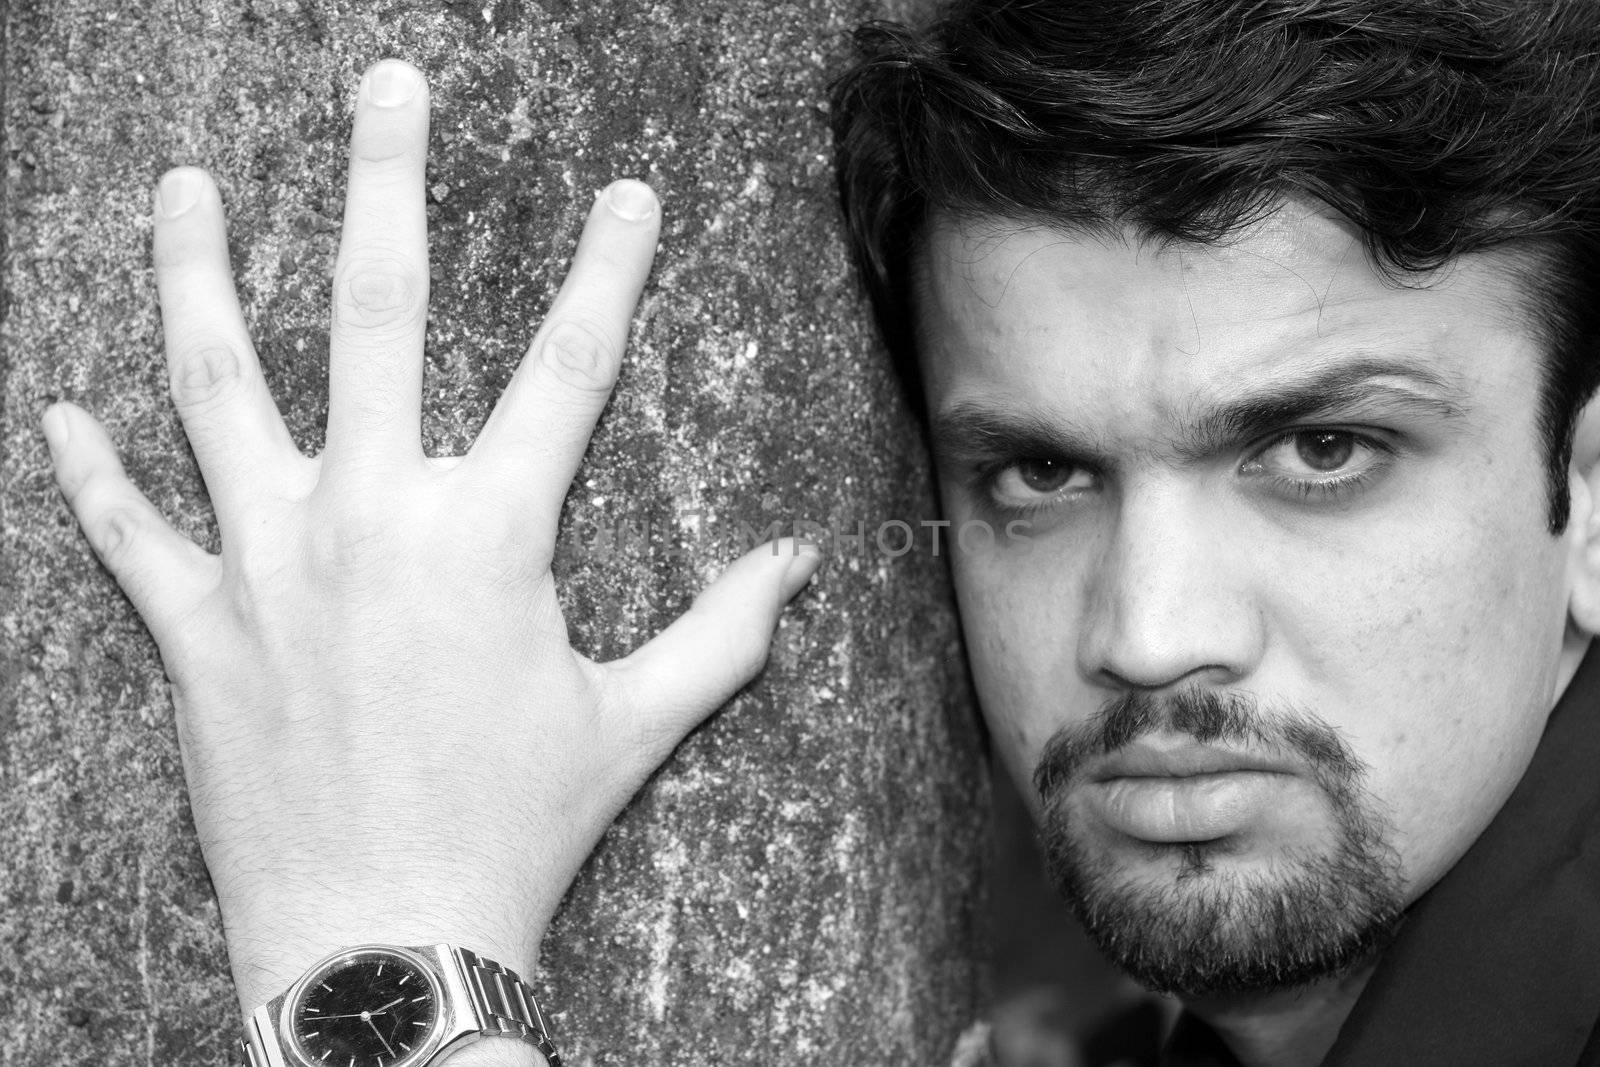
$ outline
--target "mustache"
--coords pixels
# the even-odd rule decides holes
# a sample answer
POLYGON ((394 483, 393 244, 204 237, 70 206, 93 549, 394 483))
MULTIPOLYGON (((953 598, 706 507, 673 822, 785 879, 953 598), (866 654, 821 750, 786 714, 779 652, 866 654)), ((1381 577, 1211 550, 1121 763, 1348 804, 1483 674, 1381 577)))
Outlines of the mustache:
POLYGON ((1033 775, 1033 784, 1047 804, 1054 793, 1070 784, 1089 760, 1111 753, 1157 731, 1186 734, 1201 744, 1222 743, 1297 756, 1306 763, 1320 784, 1342 798, 1353 793, 1367 768, 1334 727, 1311 712, 1292 708, 1266 708, 1257 697, 1243 692, 1193 689, 1161 694, 1148 691, 1131 691, 1111 700, 1089 720, 1059 729, 1044 747, 1033 775))

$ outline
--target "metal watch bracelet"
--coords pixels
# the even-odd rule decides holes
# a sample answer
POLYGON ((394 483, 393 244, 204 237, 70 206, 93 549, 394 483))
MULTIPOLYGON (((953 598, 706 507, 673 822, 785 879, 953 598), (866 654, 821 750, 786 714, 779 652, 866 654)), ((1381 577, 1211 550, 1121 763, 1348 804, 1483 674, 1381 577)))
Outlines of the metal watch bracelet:
POLYGON ((492 1027, 498 1027, 500 1036, 516 1037, 532 1045, 544 1056, 550 1067, 561 1067, 561 1061, 549 1036, 549 1030, 530 988, 516 973, 493 961, 487 960, 466 949, 456 948, 455 954, 462 964, 468 979, 469 992, 487 1035, 492 1027))

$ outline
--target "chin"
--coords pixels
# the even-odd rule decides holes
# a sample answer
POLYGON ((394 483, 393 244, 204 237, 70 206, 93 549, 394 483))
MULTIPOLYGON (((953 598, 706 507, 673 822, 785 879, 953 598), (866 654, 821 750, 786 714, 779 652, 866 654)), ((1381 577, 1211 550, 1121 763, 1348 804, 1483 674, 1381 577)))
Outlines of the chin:
POLYGON ((1398 856, 1370 826, 1346 827, 1335 845, 1270 853, 1258 842, 1247 847, 1231 840, 1160 844, 1127 841, 1129 847, 1109 848, 1104 837, 1078 831, 1062 813, 1048 813, 1043 832, 1047 862, 1054 885, 1108 959, 1149 989, 1186 998, 1277 992, 1342 974, 1383 950, 1393 938, 1403 913, 1404 891, 1398 856))

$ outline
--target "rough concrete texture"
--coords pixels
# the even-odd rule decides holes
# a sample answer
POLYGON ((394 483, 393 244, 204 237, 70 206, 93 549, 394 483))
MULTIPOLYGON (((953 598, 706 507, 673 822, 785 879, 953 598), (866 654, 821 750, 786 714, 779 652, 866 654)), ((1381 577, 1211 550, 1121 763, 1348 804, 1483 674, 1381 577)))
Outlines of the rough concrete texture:
POLYGON ((149 246, 150 189, 167 166, 200 164, 216 174, 230 212, 235 269, 268 377, 301 447, 319 449, 326 399, 326 325, 351 99, 360 69, 388 54, 428 71, 436 102, 429 186, 435 269, 425 426, 431 451, 461 450, 482 422, 558 281, 593 191, 616 175, 647 177, 667 204, 662 250, 620 388, 570 500, 559 569, 578 646, 602 657, 624 652, 661 627, 729 556, 723 534, 798 519, 867 524, 868 545, 842 544, 782 629, 767 676, 691 739, 603 842, 552 929, 539 981, 571 1064, 940 1064, 975 1006, 976 837, 985 790, 943 577, 923 529, 916 552, 890 558, 870 543, 879 522, 931 516, 926 471, 848 270, 831 195, 823 91, 855 22, 886 10, 862 0, 471 0, 147 0, 12 0, 5 8, 4 101, 3 539, 0 600, 0 1065, 219 1064, 237 1022, 214 903, 189 824, 168 699, 156 651, 129 606, 91 556, 52 485, 36 417, 53 397, 71 397, 104 418, 123 447, 131 475, 184 531, 216 548, 207 499, 165 392, 149 246), (594 527, 624 521, 641 532, 608 545, 594 527))

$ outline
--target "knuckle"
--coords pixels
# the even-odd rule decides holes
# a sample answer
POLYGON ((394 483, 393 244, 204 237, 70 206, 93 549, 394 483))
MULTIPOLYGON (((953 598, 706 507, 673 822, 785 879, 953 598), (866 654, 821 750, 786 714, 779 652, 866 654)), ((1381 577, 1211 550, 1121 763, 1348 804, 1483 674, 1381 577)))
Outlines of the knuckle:
POLYGON ((358 584, 369 579, 374 572, 383 570, 399 557, 403 546, 398 535, 400 524, 395 515, 379 503, 362 499, 350 499, 342 502, 309 530, 307 540, 308 563, 315 576, 339 584, 358 584))
POLYGON ((730 672, 737 679, 736 684, 743 684, 761 673, 768 663, 771 650, 771 642, 765 635, 753 632, 728 639, 726 654, 730 672))
POLYGON ((122 578, 126 576, 140 532, 139 516, 125 505, 115 504, 107 508, 86 525, 86 533, 93 548, 106 567, 122 578))
MULTIPOLYGON (((521 591, 536 610, 544 603, 538 596, 538 582, 547 575, 545 548, 506 498, 497 495, 478 499, 461 499, 451 503, 449 529, 442 523, 428 532, 435 544, 447 543, 451 549, 446 571, 455 587, 521 591)), ((538 613, 535 623, 542 628, 562 625, 558 609, 553 618, 538 613)))
POLYGON ((768 661, 772 644, 772 633, 758 627, 730 626, 724 622, 706 590, 701 592, 690 606, 689 613, 699 624, 707 654, 707 662, 720 664, 731 686, 742 685, 760 673, 768 661))
POLYGON ((605 331, 596 324, 579 317, 565 319, 553 326, 542 343, 541 358, 558 380, 572 387, 588 391, 608 391, 614 380, 620 356, 605 331))
POLYGON ((210 247, 210 235, 204 224, 196 226, 196 220, 203 217, 201 212, 190 211, 178 220, 161 220, 156 224, 153 246, 153 262, 158 271, 165 273, 174 272, 187 275, 192 271, 208 272, 207 260, 210 247))
POLYGON ((627 747, 634 752, 639 765, 636 771, 648 775, 660 762, 664 761, 683 739, 685 731, 675 723, 675 719, 689 718, 689 713, 683 709, 668 707, 660 714, 644 717, 632 727, 633 743, 627 747))
POLYGON ((271 605, 281 597, 282 591, 295 585, 287 574, 287 562, 273 553, 262 551, 242 551, 228 558, 230 596, 240 615, 247 618, 260 618, 270 613, 271 605))
POLYGON ((173 401, 183 411, 198 411, 222 402, 237 390, 244 377, 244 363, 236 347, 223 340, 202 339, 176 349, 171 362, 170 390, 173 401))
POLYGON ((223 601, 232 619, 243 631, 270 634, 292 634, 305 632, 308 625, 304 599, 298 594, 314 576, 305 572, 302 561, 289 554, 273 551, 265 546, 252 546, 251 550, 239 552, 226 562, 223 601))
POLYGON ((411 144, 401 139, 390 136, 372 136, 370 131, 363 131, 367 136, 358 135, 352 140, 351 153, 353 162, 361 167, 363 174, 370 180, 404 176, 414 165, 417 153, 411 144))
POLYGON ((521 547, 525 537, 522 520, 511 500, 500 493, 470 496, 451 503, 451 511, 460 521, 460 525, 475 532, 478 544, 521 547))
POLYGON ((129 482, 114 451, 81 446, 76 453, 68 455, 57 471, 58 483, 86 532, 96 519, 127 499, 126 493, 138 493, 129 482))
POLYGON ((371 331, 398 331, 421 324, 426 304, 426 282, 419 272, 397 258, 370 258, 350 262, 344 267, 335 286, 334 313, 336 325, 371 331))
POLYGON ((158 271, 170 271, 187 266, 198 255, 193 243, 170 231, 171 227, 158 227, 153 249, 153 262, 158 271))
POLYGON ((76 508, 91 475, 91 470, 79 457, 70 454, 57 461, 55 468, 55 477, 61 492, 70 505, 76 508))
POLYGON ((428 99, 426 89, 420 87, 408 106, 393 109, 365 109, 353 129, 350 147, 352 166, 358 174, 361 182, 379 192, 388 192, 417 178, 425 163, 425 139, 415 127, 415 115, 425 110, 428 99))

